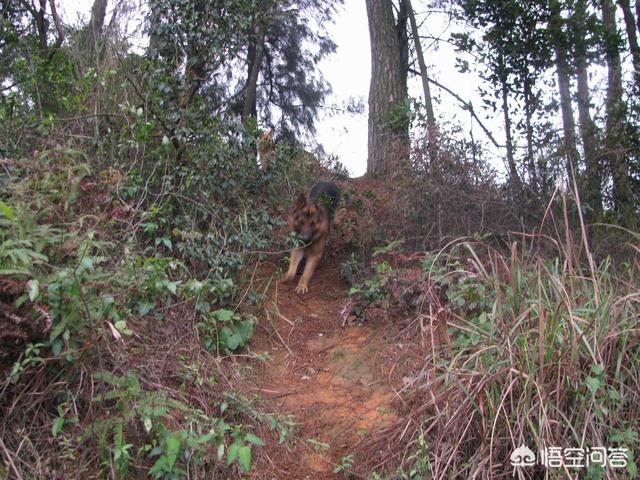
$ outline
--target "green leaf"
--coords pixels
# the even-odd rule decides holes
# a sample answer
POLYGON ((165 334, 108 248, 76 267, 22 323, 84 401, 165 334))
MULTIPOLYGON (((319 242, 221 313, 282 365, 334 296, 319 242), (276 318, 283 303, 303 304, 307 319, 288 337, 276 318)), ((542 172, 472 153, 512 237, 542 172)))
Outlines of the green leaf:
POLYGON ((588 377, 585 381, 588 387, 591 391, 594 396, 601 384, 600 380, 598 378, 592 377, 588 377))
POLYGON ((251 446, 242 446, 239 450, 239 462, 242 468, 245 473, 249 471, 251 466, 251 446))
POLYGON ((51 347, 52 353, 57 356, 62 350, 63 345, 64 345, 62 341, 58 340, 56 340, 52 342, 51 347))
POLYGON ((139 316, 144 316, 150 312, 155 306, 155 303, 148 302, 144 301, 140 301, 137 305, 138 313, 139 316))
POLYGON ((65 421, 64 416, 59 416, 54 422, 52 428, 52 434, 54 438, 57 437, 63 426, 65 421))
POLYGON ((63 333, 66 327, 66 318, 68 317, 63 317, 57 325, 55 325, 51 331, 50 336, 50 341, 54 340, 63 333))
POLYGON ((93 259, 86 257, 84 257, 81 262, 79 266, 82 267, 77 270, 80 272, 87 270, 91 270, 94 268, 94 264, 93 259))
POLYGON ((14 213, 12 208, 9 205, 2 201, 0 201, 0 213, 1 213, 10 220, 15 221, 16 217, 14 213))
POLYGON ((162 454, 162 450, 163 452, 162 446, 159 445, 152 449, 150 453, 149 452, 149 456, 153 458, 154 457, 159 455, 162 454))
POLYGON ((5 268, 1 268, 0 271, 0 275, 30 275, 30 272, 27 270, 17 269, 5 268))
POLYGON ((251 433, 247 433, 244 438, 246 441, 259 446, 263 446, 266 444, 265 443, 262 439, 251 433))
POLYGON ((234 315, 233 311, 232 311, 225 309, 219 309, 214 312, 214 315, 217 320, 224 321, 230 321, 233 319, 234 315))
POLYGON ((154 406, 151 410, 150 412, 152 416, 158 417, 164 415, 168 410, 168 408, 164 406, 154 406))
POLYGON ((229 327, 223 327, 220 332, 220 340, 221 344, 231 351, 234 351, 238 349, 242 343, 242 336, 231 328, 229 327))
MULTIPOLYGON (((307 441, 311 444, 316 452, 320 452, 321 450, 330 448, 330 445, 326 443, 318 441, 314 439, 308 439, 307 441)), ((366 430, 364 434, 368 433, 367 429, 363 429, 366 430)), ((358 434, 360 434, 359 431, 358 434)))
POLYGON ((168 458, 169 466, 173 466, 178 456, 180 449, 180 440, 178 436, 174 434, 169 434, 166 439, 166 452, 165 454, 168 458))
POLYGON ((172 281, 167 281, 165 285, 168 290, 173 294, 176 294, 178 285, 182 282, 178 281, 170 282, 172 281))
POLYGON ((120 321, 116 321, 114 325, 117 330, 121 333, 125 335, 129 336, 133 334, 133 332, 128 328, 125 320, 118 320, 120 321))
POLYGON ((239 450, 241 445, 237 442, 233 442, 230 446, 227 453, 227 465, 229 465, 237 458, 239 454, 239 450))
POLYGON ((156 478, 160 478, 163 474, 166 465, 168 464, 168 460, 166 456, 162 454, 154 464, 148 472, 156 478))

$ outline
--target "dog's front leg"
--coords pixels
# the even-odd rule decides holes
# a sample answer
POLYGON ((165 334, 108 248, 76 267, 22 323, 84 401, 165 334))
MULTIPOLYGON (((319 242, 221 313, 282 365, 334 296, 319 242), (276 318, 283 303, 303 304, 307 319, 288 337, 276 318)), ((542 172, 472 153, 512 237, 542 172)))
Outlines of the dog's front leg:
POLYGON ((321 255, 312 255, 307 257, 305 268, 301 278, 295 290, 299 294, 306 294, 308 291, 308 284, 321 257, 321 255))
POLYGON ((294 279, 297 271, 298 266, 302 259, 304 255, 304 248, 297 248, 292 251, 290 257, 290 263, 289 268, 286 274, 283 278, 282 282, 288 282, 294 279))

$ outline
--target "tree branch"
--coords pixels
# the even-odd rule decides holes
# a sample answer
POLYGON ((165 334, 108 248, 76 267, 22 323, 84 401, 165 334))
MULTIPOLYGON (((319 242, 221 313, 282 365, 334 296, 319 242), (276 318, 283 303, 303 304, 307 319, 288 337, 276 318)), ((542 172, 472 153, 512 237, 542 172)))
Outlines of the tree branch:
POLYGON ((22 5, 29 11, 34 18, 37 16, 37 12, 34 7, 24 0, 19 0, 22 5))
MULTIPOLYGON (((474 108, 471 102, 466 101, 461 97, 447 87, 438 82, 432 78, 428 78, 429 82, 440 88, 448 93, 461 103, 471 114, 483 130, 486 135, 492 143, 496 148, 503 148, 495 139, 491 133, 488 129, 483 123, 475 112, 474 108)), ((420 75, 420 72, 413 71, 412 73, 420 75)))
POLYGON ((51 14, 53 18, 56 29, 58 36, 55 45, 52 47, 55 49, 59 48, 62 44, 65 38, 65 34, 63 26, 55 5, 55 0, 49 0, 51 10, 51 14))

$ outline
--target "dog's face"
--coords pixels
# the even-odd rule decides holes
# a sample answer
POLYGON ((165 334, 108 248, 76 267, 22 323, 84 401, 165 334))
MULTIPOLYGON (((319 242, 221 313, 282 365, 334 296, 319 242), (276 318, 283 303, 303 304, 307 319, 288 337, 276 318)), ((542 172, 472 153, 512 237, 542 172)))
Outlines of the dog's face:
POLYGON ((295 202, 292 210, 289 214, 288 219, 290 230, 299 234, 302 240, 306 243, 312 242, 328 232, 329 221, 326 209, 314 202, 309 201, 305 193, 301 193, 295 202))

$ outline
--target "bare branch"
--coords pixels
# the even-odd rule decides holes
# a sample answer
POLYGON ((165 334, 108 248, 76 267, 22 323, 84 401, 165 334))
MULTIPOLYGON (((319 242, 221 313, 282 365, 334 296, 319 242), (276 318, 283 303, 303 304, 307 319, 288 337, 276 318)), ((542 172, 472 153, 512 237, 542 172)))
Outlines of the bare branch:
POLYGON ((55 4, 55 0, 49 0, 51 10, 51 14, 53 18, 57 33, 57 38, 55 43, 53 47, 54 49, 59 48, 62 44, 65 38, 65 34, 62 22, 57 12, 55 4))
POLYGON ((491 133, 476 114, 473 106, 471 102, 465 100, 458 95, 447 87, 436 81, 431 78, 428 78, 428 81, 432 83, 436 86, 442 89, 448 93, 456 99, 470 112, 472 116, 477 122, 483 130, 486 135, 496 148, 502 148, 501 146, 495 139, 491 133))
POLYGON ((37 15, 37 11, 36 11, 34 6, 29 4, 26 0, 19 0, 20 4, 22 4, 29 12, 35 18, 37 15))

